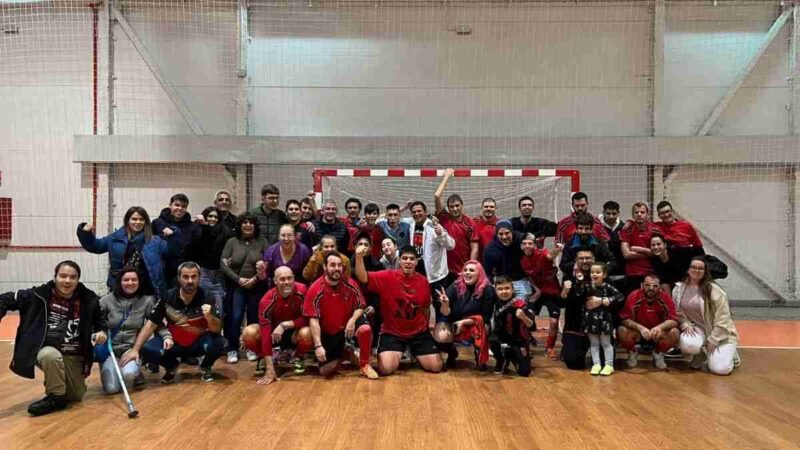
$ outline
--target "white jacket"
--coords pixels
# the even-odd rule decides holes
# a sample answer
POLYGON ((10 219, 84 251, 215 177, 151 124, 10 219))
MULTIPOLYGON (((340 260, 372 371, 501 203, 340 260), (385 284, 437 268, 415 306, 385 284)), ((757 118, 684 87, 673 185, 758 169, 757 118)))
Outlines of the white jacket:
MULTIPOLYGON (((437 236, 434 230, 434 224, 430 219, 426 219, 423 230, 423 255, 421 255, 429 283, 433 283, 443 279, 448 275, 447 251, 455 248, 455 241, 444 229, 441 235, 437 236)), ((402 221, 410 224, 409 241, 406 243, 413 246, 413 242, 415 225, 413 218, 403 218, 402 221)))

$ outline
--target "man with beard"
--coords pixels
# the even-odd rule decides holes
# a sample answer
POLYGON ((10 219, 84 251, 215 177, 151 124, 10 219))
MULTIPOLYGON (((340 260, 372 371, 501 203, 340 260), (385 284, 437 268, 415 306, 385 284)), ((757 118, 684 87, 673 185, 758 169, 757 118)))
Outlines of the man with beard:
POLYGON ((628 350, 627 367, 636 367, 638 360, 637 344, 648 347, 653 349, 653 359, 655 367, 662 370, 667 368, 664 353, 673 347, 678 345, 680 334, 678 327, 678 319, 675 306, 670 295, 660 288, 660 278, 654 274, 648 274, 644 278, 640 289, 634 291, 629 295, 623 308, 619 314, 623 324, 617 329, 619 344, 628 350))
POLYGON ((279 379, 275 370, 272 356, 274 344, 284 351, 295 348, 295 373, 304 373, 303 355, 312 349, 313 343, 308 321, 303 315, 303 309, 306 290, 306 286, 295 281, 292 270, 284 265, 275 270, 274 277, 275 287, 266 293, 259 302, 259 323, 249 325, 242 331, 242 339, 246 347, 258 355, 255 374, 262 377, 256 383, 260 385, 267 385, 279 379))
POLYGON ((572 274, 577 254, 581 250, 590 250, 594 256, 596 261, 604 262, 607 266, 609 273, 615 269, 616 265, 616 261, 607 244, 604 240, 597 238, 593 233, 593 229, 595 224, 594 220, 590 215, 581 213, 576 218, 576 231, 570 240, 564 243, 563 255, 559 267, 564 274, 572 274))
POLYGON ((377 293, 380 298, 379 307, 382 323, 378 347, 378 369, 382 375, 390 375, 398 369, 403 352, 408 348, 423 369, 430 372, 440 372, 443 366, 443 362, 437 346, 429 330, 429 320, 431 301, 430 285, 425 277, 415 271, 419 259, 416 249, 408 244, 400 251, 400 269, 367 272, 364 261, 370 250, 364 246, 358 248, 355 257, 355 275, 360 282, 367 285, 369 291, 377 293))
POLYGON ((536 237, 536 243, 538 248, 543 248, 545 238, 555 236, 557 226, 554 222, 538 217, 533 217, 535 206, 534 200, 529 196, 523 196, 518 201, 518 208, 520 215, 511 219, 513 230, 524 235, 530 233, 536 237))
POLYGON ((161 382, 166 384, 174 382, 179 364, 178 358, 195 357, 204 356, 200 364, 202 382, 212 382, 214 378, 212 368, 215 361, 224 353, 225 339, 220 335, 221 323, 214 298, 199 287, 200 268, 196 263, 189 261, 181 264, 178 268, 179 287, 169 290, 156 304, 149 318, 138 335, 133 347, 120 358, 119 364, 122 368, 130 361, 138 359, 141 351, 143 361, 150 363, 158 363, 166 369, 161 382), (157 336, 147 341, 165 321, 173 339, 157 336))
POLYGON ((577 230, 577 220, 579 216, 586 215, 593 220, 592 233, 597 239, 601 240, 608 241, 610 237, 607 232, 600 219, 590 214, 588 211, 589 206, 588 201, 588 196, 582 192, 575 192, 571 198, 572 210, 571 214, 563 218, 558 223, 555 238, 555 242, 567 245, 572 239, 577 230))
POLYGON ((624 275, 624 269, 625 261, 621 249, 619 234, 625 224, 620 218, 620 206, 617 202, 612 200, 604 203, 603 208, 603 215, 602 222, 610 238, 607 243, 617 262, 617 266, 615 272, 609 272, 609 276, 619 276, 624 275))
POLYGON ((579 249, 575 259, 575 270, 564 273, 564 281, 560 297, 564 300, 565 319, 562 337, 562 343, 561 358, 569 369, 582 370, 586 368, 586 354, 589 349, 589 339, 583 331, 584 308, 593 309, 602 305, 602 300, 595 296, 587 300, 584 296, 577 294, 583 289, 573 289, 573 284, 584 283, 587 290, 591 288, 590 270, 596 259, 590 249, 579 249))
POLYGON ((481 215, 474 221, 478 237, 479 255, 478 260, 482 261, 485 248, 489 245, 494 238, 495 232, 495 227, 499 219, 496 215, 496 202, 493 198, 487 197, 481 203, 481 215))
POLYGON ((372 336, 372 328, 366 320, 361 320, 363 312, 366 306, 360 288, 349 280, 343 278, 344 268, 341 256, 337 251, 326 254, 324 260, 325 274, 310 286, 304 301, 303 314, 308 318, 316 357, 320 364, 320 374, 324 376, 331 375, 335 372, 344 353, 346 340, 355 336, 360 352, 359 357, 360 373, 368 379, 377 379, 378 375, 370 364, 372 336))

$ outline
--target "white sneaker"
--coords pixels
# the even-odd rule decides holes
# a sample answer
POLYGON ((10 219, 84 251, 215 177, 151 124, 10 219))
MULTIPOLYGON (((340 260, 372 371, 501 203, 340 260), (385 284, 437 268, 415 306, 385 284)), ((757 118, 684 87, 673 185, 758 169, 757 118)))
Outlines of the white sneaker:
POLYGON ((652 354, 654 364, 657 369, 663 370, 667 369, 667 365, 665 361, 665 357, 664 353, 659 353, 654 351, 652 354))
POLYGON ((258 357, 256 353, 250 350, 247 350, 246 352, 246 356, 249 362, 250 361, 254 361, 258 360, 258 357))
POLYGON ((638 359, 639 355, 638 352, 632 351, 628 353, 628 356, 626 362, 627 366, 631 368, 637 367, 638 363, 638 359))
POLYGON ((239 359, 238 355, 238 351, 234 350, 228 352, 227 361, 228 364, 235 364, 237 363, 239 359))

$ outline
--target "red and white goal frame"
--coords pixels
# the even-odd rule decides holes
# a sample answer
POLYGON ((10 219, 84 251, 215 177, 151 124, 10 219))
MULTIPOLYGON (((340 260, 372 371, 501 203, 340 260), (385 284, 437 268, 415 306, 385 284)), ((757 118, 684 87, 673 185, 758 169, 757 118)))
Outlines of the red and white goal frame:
MULTIPOLYGON (((433 178, 442 177, 445 169, 424 168, 418 169, 391 168, 387 169, 356 168, 318 168, 313 170, 313 189, 318 206, 322 204, 323 184, 323 178, 328 177, 391 177, 396 178, 411 177, 433 178)), ((570 194, 580 191, 580 171, 575 169, 499 168, 455 168, 453 176, 462 178, 475 177, 502 178, 527 177, 558 177, 568 179, 570 183, 570 194)))

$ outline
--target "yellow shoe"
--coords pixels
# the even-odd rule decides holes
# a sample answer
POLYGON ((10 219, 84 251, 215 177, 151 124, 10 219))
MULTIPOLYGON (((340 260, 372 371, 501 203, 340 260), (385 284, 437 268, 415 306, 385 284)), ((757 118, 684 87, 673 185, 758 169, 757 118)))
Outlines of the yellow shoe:
POLYGON ((591 369, 590 374, 594 376, 599 375, 601 372, 601 365, 597 364, 594 364, 591 369))
POLYGON ((380 377, 379 376, 375 370, 374 370, 370 364, 365 364, 367 365, 362 366, 360 370, 361 375, 371 380, 377 379, 380 377))
POLYGON ((613 374, 614 372, 614 368, 610 365, 605 365, 599 373, 600 375, 605 376, 609 376, 613 374))

